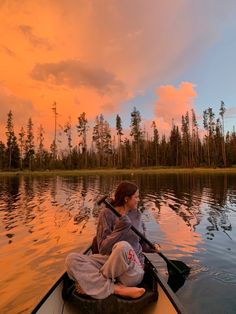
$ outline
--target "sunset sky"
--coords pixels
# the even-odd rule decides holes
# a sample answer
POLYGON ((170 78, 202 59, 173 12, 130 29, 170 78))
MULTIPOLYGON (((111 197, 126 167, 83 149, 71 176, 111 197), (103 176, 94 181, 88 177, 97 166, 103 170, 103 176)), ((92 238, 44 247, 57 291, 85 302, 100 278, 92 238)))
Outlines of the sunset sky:
POLYGON ((236 1, 232 0, 104 0, 0 0, 0 140, 5 138, 5 128, 7 113, 12 109, 16 129, 27 124, 28 117, 32 117, 35 130, 42 124, 48 137, 52 136, 53 122, 52 103, 57 101, 58 121, 63 126, 71 115, 72 125, 76 124, 78 115, 84 111, 92 124, 96 115, 102 113, 114 128, 117 112, 121 117, 124 129, 130 126, 130 113, 135 105, 139 110, 147 128, 153 119, 162 133, 168 131, 173 118, 176 124, 185 112, 193 107, 201 121, 202 111, 211 106, 218 115, 221 99, 226 103, 226 128, 231 131, 236 122, 236 1))

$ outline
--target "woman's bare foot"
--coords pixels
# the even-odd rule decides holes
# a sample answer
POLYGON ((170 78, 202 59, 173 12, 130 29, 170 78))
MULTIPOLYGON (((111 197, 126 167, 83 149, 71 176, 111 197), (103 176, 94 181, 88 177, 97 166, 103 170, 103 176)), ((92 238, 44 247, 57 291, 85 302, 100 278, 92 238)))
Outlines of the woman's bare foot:
POLYGON ((86 294, 81 287, 78 282, 76 283, 75 284, 75 288, 77 293, 80 294, 86 294))
POLYGON ((134 287, 128 287, 123 285, 119 283, 114 285, 114 294, 120 295, 123 296, 132 298, 136 298, 140 297, 145 293, 145 289, 144 288, 134 287))

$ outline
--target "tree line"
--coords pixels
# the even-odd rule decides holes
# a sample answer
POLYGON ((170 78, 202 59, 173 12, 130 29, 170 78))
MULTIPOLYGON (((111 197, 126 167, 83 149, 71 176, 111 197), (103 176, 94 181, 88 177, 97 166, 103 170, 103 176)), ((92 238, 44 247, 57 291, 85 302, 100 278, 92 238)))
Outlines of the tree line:
POLYGON ((130 131, 129 136, 124 136, 121 117, 116 114, 116 135, 112 136, 110 125, 104 118, 103 114, 97 115, 92 128, 92 138, 88 141, 89 126, 85 111, 78 116, 76 126, 77 144, 73 147, 72 134, 73 129, 70 118, 64 126, 58 125, 58 115, 56 102, 52 108, 54 119, 54 137, 49 149, 45 149, 45 131, 41 124, 34 133, 33 119, 29 118, 26 127, 22 126, 18 135, 15 134, 13 112, 10 110, 7 116, 6 129, 6 144, 0 138, 0 170, 18 170, 75 169, 98 168, 130 168, 164 166, 193 167, 230 167, 236 163, 236 136, 235 129, 231 132, 224 132, 224 116, 226 111, 225 104, 221 101, 219 112, 217 117, 211 107, 203 111, 203 125, 205 132, 203 137, 199 136, 199 126, 194 109, 187 111, 182 117, 181 126, 176 125, 173 120, 169 136, 165 135, 160 136, 156 122, 152 121, 151 130, 148 134, 142 124, 142 118, 139 111, 134 107, 130 117, 130 131), (66 148, 60 148, 62 134, 66 143, 66 148))

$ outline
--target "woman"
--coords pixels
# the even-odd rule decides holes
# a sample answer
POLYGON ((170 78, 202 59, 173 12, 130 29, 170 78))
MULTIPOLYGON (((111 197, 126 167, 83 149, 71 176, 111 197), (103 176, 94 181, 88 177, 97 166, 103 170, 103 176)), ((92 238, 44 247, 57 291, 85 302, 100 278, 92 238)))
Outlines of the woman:
POLYGON ((145 293, 145 288, 135 287, 143 280, 144 270, 144 257, 142 253, 143 249, 150 252, 140 244, 140 239, 131 229, 132 225, 144 234, 144 227, 141 221, 141 214, 137 207, 139 200, 139 191, 137 186, 133 183, 126 181, 122 181, 119 185, 116 190, 114 199, 111 203, 121 215, 119 219, 106 207, 100 212, 97 229, 97 242, 99 254, 95 254, 88 256, 77 253, 72 253, 67 257, 66 262, 67 271, 70 278, 76 281, 79 293, 85 293, 95 298, 100 299, 106 298, 112 293, 133 298, 137 298, 145 293))

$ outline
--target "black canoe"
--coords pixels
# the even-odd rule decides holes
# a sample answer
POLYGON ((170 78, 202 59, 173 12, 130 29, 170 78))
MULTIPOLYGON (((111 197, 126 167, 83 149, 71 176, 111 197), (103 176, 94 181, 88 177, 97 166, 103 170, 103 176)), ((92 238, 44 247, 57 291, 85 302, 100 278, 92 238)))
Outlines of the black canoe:
MULTIPOLYGON (((72 281, 68 277, 67 273, 64 273, 56 282, 31 312, 33 314, 100 314, 135 314, 139 313, 146 314, 182 314, 186 313, 175 294, 158 272, 152 259, 152 254, 147 254, 145 260, 145 274, 144 279, 140 286, 145 287, 146 291, 144 295, 137 299, 124 298, 116 295, 111 295, 107 298, 103 300, 97 300, 87 296, 77 294, 72 281)), ((83 253, 86 254, 91 254, 91 246, 83 253)))

